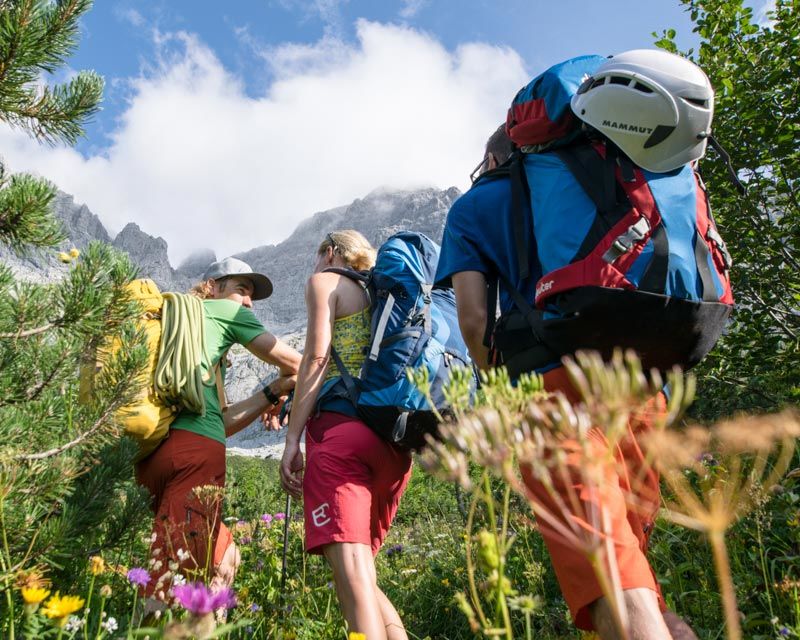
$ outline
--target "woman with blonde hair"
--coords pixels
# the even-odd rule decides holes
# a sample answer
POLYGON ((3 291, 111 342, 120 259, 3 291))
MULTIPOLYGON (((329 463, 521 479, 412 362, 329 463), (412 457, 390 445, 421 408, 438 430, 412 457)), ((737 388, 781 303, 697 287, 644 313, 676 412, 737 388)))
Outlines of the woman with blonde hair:
POLYGON ((323 554, 333 570, 337 596, 350 631, 362 633, 371 640, 407 640, 407 634, 396 610, 377 584, 374 558, 385 538, 410 475, 411 457, 385 442, 360 420, 351 400, 326 393, 341 375, 331 358, 331 348, 335 349, 344 366, 355 376, 363 363, 370 336, 370 304, 364 288, 357 282, 335 270, 366 270, 374 265, 376 252, 362 234, 352 230, 329 233, 319 246, 315 266, 306 288, 308 319, 306 343, 299 369, 280 474, 283 488, 295 497, 303 496, 307 553, 323 554), (306 457, 305 466, 299 444, 304 429, 306 433, 306 457))

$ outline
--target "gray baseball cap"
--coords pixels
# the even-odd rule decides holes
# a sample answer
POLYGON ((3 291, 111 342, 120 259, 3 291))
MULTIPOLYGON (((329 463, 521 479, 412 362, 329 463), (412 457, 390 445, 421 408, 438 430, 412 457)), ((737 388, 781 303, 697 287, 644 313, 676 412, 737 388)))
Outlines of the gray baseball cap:
POLYGON ((227 257, 210 265, 203 276, 204 281, 210 278, 217 280, 231 276, 239 276, 246 277, 252 281, 254 289, 252 297, 252 300, 259 300, 267 298, 273 293, 273 286, 271 282, 265 275, 253 272, 252 268, 248 264, 243 261, 233 257, 227 257))

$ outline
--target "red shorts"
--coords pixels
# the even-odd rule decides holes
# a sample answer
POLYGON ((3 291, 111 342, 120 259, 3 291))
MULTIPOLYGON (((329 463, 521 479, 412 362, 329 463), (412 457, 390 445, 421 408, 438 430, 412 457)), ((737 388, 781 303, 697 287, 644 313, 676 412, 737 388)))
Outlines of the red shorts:
POLYGON ((343 542, 368 544, 375 556, 386 537, 411 473, 411 458, 384 441, 360 420, 334 412, 323 412, 308 421, 306 435, 306 462, 303 485, 306 550, 310 553, 321 553, 326 544, 343 542))
MULTIPOLYGON (((613 456, 615 461, 604 470, 605 479, 594 495, 608 511, 615 555, 622 589, 647 588, 656 592, 661 608, 665 608, 658 583, 646 556, 649 536, 660 505, 659 475, 647 462, 637 440, 651 429, 655 418, 667 410, 664 395, 660 393, 648 402, 643 411, 630 418, 627 432, 615 446, 613 456)), ((593 630, 588 607, 603 595, 593 570, 584 554, 569 544, 552 528, 540 519, 538 525, 550 553, 552 563, 564 597, 577 627, 586 630, 593 630)), ((585 502, 589 499, 584 489, 580 467, 581 448, 577 443, 565 442, 568 477, 576 494, 585 502)), ((544 373, 545 388, 549 391, 561 391, 573 403, 579 399, 563 367, 544 373)), ((549 493, 531 473, 531 469, 523 466, 521 472, 529 493, 552 513, 560 513, 549 493)), ((589 433, 592 447, 597 456, 606 456, 609 444, 599 429, 589 433)), ((568 502, 563 482, 554 480, 554 488, 568 502)), ((592 527, 579 517, 577 521, 585 530, 592 527)))
POLYGON ((146 595, 158 595, 169 590, 170 580, 162 579, 170 562, 177 562, 180 571, 189 581, 200 580, 207 583, 213 569, 221 560, 232 539, 231 533, 221 522, 221 491, 225 483, 225 445, 209 438, 181 429, 171 430, 166 440, 149 456, 136 465, 136 478, 138 483, 148 489, 153 498, 152 507, 155 514, 151 552, 155 567, 150 567, 152 579, 145 589, 146 595), (208 487, 198 493, 196 487, 208 487))

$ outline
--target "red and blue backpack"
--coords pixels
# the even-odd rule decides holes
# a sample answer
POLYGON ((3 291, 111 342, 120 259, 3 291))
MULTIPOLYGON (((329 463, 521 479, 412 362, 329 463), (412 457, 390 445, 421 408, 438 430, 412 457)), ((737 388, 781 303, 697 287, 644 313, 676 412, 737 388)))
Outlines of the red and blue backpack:
MULTIPOLYGON (((514 309, 505 313, 486 331, 496 364, 507 365, 512 376, 544 367, 579 349, 594 349, 609 357, 616 346, 636 350, 646 367, 667 370, 678 364, 687 370, 696 364, 714 347, 734 306, 729 275, 732 261, 713 219, 705 187, 695 168, 688 164, 668 173, 653 173, 638 167, 609 140, 585 127, 570 110, 570 100, 582 82, 606 60, 599 56, 582 56, 551 67, 518 92, 508 113, 506 130, 518 149, 506 164, 491 174, 509 174, 515 227, 523 230, 523 216, 532 216, 533 239, 518 232, 516 252, 522 277, 538 277, 534 300, 525 299, 505 277, 498 278, 514 300, 514 309)), ((491 286, 489 318, 493 318, 497 287, 491 286)))

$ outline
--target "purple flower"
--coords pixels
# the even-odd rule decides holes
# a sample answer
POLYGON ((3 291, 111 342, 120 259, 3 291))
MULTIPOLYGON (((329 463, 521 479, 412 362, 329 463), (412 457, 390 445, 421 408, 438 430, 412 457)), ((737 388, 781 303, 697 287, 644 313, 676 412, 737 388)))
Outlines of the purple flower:
POLYGON ((248 545, 252 542, 252 538, 249 536, 244 536, 239 540, 240 544, 244 545, 248 545))
POLYGON ((273 519, 273 515, 269 514, 266 513, 262 515, 260 519, 266 524, 270 524, 273 519))
POLYGON ((192 583, 173 588, 173 594, 181 606, 192 614, 198 616, 204 615, 221 608, 230 609, 236 607, 236 599, 232 590, 227 587, 215 593, 202 583, 192 583))
POLYGON ((285 513, 281 512, 279 512, 274 514, 274 519, 280 521, 284 520, 286 517, 285 513))
POLYGON ((258 604, 254 603, 252 604, 251 604, 249 608, 251 612, 257 612, 261 610, 261 608, 258 604))
POLYGON ((127 578, 131 584, 137 585, 143 587, 147 585, 151 579, 150 575, 147 570, 143 568, 136 567, 129 570, 127 574, 127 578))
POLYGON ((789 636, 791 632, 790 631, 787 627, 783 626, 779 629, 778 633, 782 636, 787 637, 789 636))
POLYGON ((403 544, 397 544, 387 548, 385 552, 388 557, 392 557, 401 554, 403 551, 403 544))

